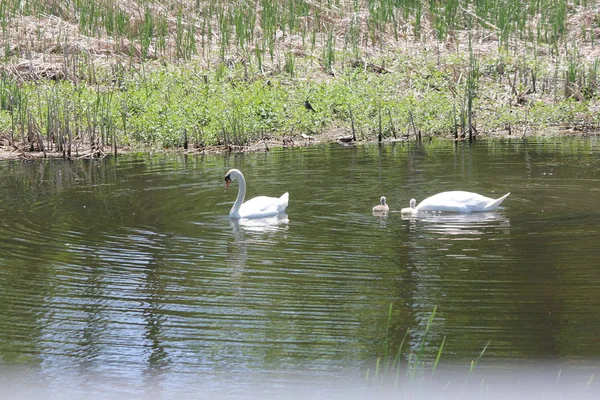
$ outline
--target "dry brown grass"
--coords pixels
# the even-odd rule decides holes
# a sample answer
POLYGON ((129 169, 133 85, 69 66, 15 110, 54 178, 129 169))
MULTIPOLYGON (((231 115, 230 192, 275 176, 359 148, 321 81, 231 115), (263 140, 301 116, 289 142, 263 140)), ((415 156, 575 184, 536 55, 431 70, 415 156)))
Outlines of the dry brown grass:
MULTIPOLYGON (((116 65, 137 68, 144 62, 146 66, 186 62, 176 58, 177 13, 180 6, 188 20, 183 25, 195 24, 197 53, 190 60, 203 68, 211 68, 224 61, 257 64, 253 56, 256 45, 251 43, 242 48, 233 43, 226 49, 224 59, 219 53, 218 21, 214 18, 208 22, 213 35, 202 34, 202 17, 194 7, 192 1, 166 1, 146 4, 156 17, 163 16, 168 24, 168 36, 165 50, 157 51, 157 38, 152 39, 147 57, 144 61, 142 47, 136 36, 143 21, 145 6, 135 0, 112 1, 114 7, 126 12, 130 19, 131 37, 108 36, 103 28, 93 37, 84 35, 72 10, 62 9, 61 16, 44 14, 33 16, 13 15, 8 18, 7 28, 0 33, 0 49, 4 49, 5 59, 0 65, 0 69, 22 80, 51 79, 90 80, 90 76, 80 71, 100 70, 109 71, 116 65)), ((463 54, 469 51, 469 34, 473 52, 479 56, 496 54, 499 49, 498 35, 492 24, 485 24, 488 28, 478 27, 472 31, 452 31, 442 43, 438 41, 428 19, 423 19, 419 39, 415 38, 409 21, 398 21, 399 39, 395 40, 390 27, 370 37, 367 30, 368 15, 366 11, 348 12, 350 1, 341 1, 345 13, 309 0, 310 7, 320 12, 319 25, 323 30, 317 33, 314 48, 307 38, 302 39, 301 34, 276 33, 275 46, 275 59, 271 60, 266 54, 263 58, 263 71, 279 70, 283 64, 285 52, 291 52, 300 60, 304 59, 322 67, 322 48, 326 40, 324 30, 331 28, 336 33, 336 47, 338 52, 343 52, 347 33, 352 21, 359 27, 358 49, 360 54, 343 57, 366 63, 384 59, 394 60, 400 55, 408 56, 425 53, 435 53, 437 57, 444 58, 451 54, 463 54)), ((582 32, 590 32, 589 36, 600 39, 600 5, 573 9, 568 21, 569 28, 559 57, 563 57, 576 46, 580 58, 588 62, 600 56, 600 48, 589 40, 581 40, 582 32)), ((530 44, 513 38, 509 48, 515 55, 528 54, 535 50, 540 57, 547 57, 550 53, 548 46, 530 44)), ((261 39, 264 35, 258 18, 254 36, 261 39)), ((324 68, 312 69, 307 74, 325 74, 324 68)), ((308 15, 303 23, 310 27, 312 17, 308 15)), ((341 58, 332 69, 341 68, 341 58)), ((470 9, 462 12, 474 14, 470 9)))
MULTIPOLYGON (((85 63, 87 69, 108 69, 117 64, 135 68, 143 62, 143 51, 138 37, 144 21, 144 14, 148 9, 157 21, 161 17, 167 22, 168 34, 165 50, 159 51, 156 36, 150 44, 147 62, 149 68, 154 63, 178 63, 186 60, 177 59, 176 42, 178 14, 181 10, 184 17, 182 23, 184 27, 195 26, 197 53, 191 61, 208 69, 227 59, 255 63, 253 56, 257 43, 250 43, 242 48, 234 44, 234 39, 225 51, 225 60, 219 55, 220 43, 218 21, 216 15, 209 20, 202 12, 203 8, 197 8, 194 1, 165 1, 145 2, 134 0, 103 0, 96 3, 126 12, 129 18, 129 33, 127 37, 108 36, 104 28, 99 27, 93 38, 82 32, 74 7, 64 6, 65 2, 54 0, 48 2, 47 9, 55 8, 55 15, 40 12, 35 16, 9 15, 7 25, 0 35, 0 47, 8 56, 2 64, 3 70, 22 79, 86 79, 78 72, 80 63, 85 63), (207 33, 210 24, 211 36, 207 33)), ((493 28, 477 28, 473 32, 453 31, 443 43, 438 42, 428 19, 423 17, 419 39, 415 38, 410 21, 397 20, 398 40, 393 37, 391 24, 370 36, 367 24, 369 15, 363 2, 359 12, 352 11, 353 1, 339 1, 339 7, 315 0, 306 1, 311 11, 309 15, 301 17, 301 23, 307 30, 316 32, 315 47, 310 41, 308 32, 302 39, 301 34, 277 31, 275 37, 275 59, 271 60, 266 54, 263 58, 263 69, 278 69, 284 62, 283 58, 286 52, 292 52, 296 57, 310 59, 319 64, 328 29, 333 29, 336 34, 336 51, 343 52, 349 29, 353 22, 358 29, 357 47, 360 54, 353 57, 366 61, 397 58, 399 54, 412 54, 435 51, 442 57, 452 53, 468 51, 468 35, 472 35, 474 50, 478 54, 492 54, 498 50, 498 40, 493 28)), ((597 17, 598 11, 589 8, 573 14, 573 26, 579 26, 582 17, 591 24, 597 17)), ((266 35, 260 28, 260 9, 253 34, 257 42, 266 35)), ((515 42, 512 46, 515 51, 528 51, 528 45, 515 42)), ((581 52, 596 52, 581 45, 581 52)), ((229 3, 217 1, 220 5, 229 3)), ((469 9, 463 13, 473 13, 469 9)), ((261 2, 255 2, 257 8, 261 2)))
MULTIPOLYGON (((195 25, 197 53, 193 61, 209 68, 221 61, 219 54, 219 25, 215 15, 210 21, 202 12, 203 8, 196 8, 196 1, 171 1, 105 0, 97 2, 99 6, 108 7, 125 12, 129 18, 129 37, 107 36, 105 28, 99 28, 94 38, 82 33, 75 8, 59 0, 49 0, 45 9, 54 9, 54 16, 40 12, 35 16, 9 15, 7 26, 0 35, 0 47, 7 50, 10 55, 3 69, 24 79, 49 78, 76 78, 67 72, 72 69, 73 58, 79 56, 100 69, 114 63, 126 64, 135 67, 142 61, 142 47, 135 37, 139 35, 147 9, 157 18, 164 18, 168 27, 168 40, 164 52, 158 52, 155 37, 149 48, 150 59, 176 63, 175 37, 177 33, 177 14, 181 11, 184 16, 183 26, 195 25), (212 36, 208 35, 207 29, 202 35, 202 25, 211 27, 212 36), (63 69, 57 66, 64 63, 63 69)), ((266 64, 275 65, 282 62, 281 55, 290 50, 299 57, 310 56, 318 59, 324 42, 323 33, 326 29, 334 29, 337 39, 337 48, 341 50, 350 25, 354 21, 359 31, 358 47, 362 57, 368 60, 396 55, 399 51, 411 53, 435 49, 446 54, 467 51, 467 31, 452 31, 443 43, 438 43, 428 18, 422 19, 420 39, 415 40, 410 21, 398 21, 399 41, 394 40, 390 26, 370 37, 367 26, 369 16, 363 1, 359 12, 352 11, 353 1, 341 1, 333 5, 314 0, 309 0, 310 15, 301 17, 306 28, 319 30, 314 48, 301 40, 300 35, 277 32, 275 52, 278 58, 272 61, 265 59, 266 64), (319 15, 319 20, 315 22, 315 15, 319 15)), ((597 27, 600 13, 598 4, 583 8, 571 6, 567 39, 566 43, 578 43, 579 52, 589 59, 598 56, 599 50, 590 43, 581 40, 581 32, 587 30, 597 37, 600 33, 597 27)), ((478 28, 472 32, 474 51, 480 54, 491 54, 498 50, 497 33, 491 23, 485 23, 488 29, 478 28)), ((225 55, 248 60, 252 55, 255 45, 249 44, 244 50, 232 44, 227 50, 225 55)), ((260 11, 253 34, 258 39, 265 35, 260 29, 260 11)), ((516 51, 528 51, 526 44, 513 41, 512 48, 516 51)), ((475 15, 472 9, 462 9, 463 14, 475 15)), ((258 9, 261 2, 253 2, 258 9)))

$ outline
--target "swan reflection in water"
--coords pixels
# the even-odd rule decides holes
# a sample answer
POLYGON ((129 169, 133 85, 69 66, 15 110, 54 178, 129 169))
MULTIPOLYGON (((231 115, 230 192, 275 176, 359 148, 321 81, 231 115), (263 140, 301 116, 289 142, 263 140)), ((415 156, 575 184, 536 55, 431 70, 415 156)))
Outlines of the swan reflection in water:
POLYGON ((238 219, 230 219, 229 221, 234 233, 247 232, 261 233, 278 232, 284 231, 288 229, 289 220, 287 213, 282 213, 271 217, 255 218, 248 219, 244 218, 238 219))
POLYGON ((489 231, 499 231, 503 233, 510 233, 510 222, 509 218, 501 213, 495 212, 459 213, 429 212, 422 212, 412 215, 401 215, 402 220, 406 220, 410 221, 411 229, 423 229, 430 232, 452 235, 479 235, 492 232, 489 231))
POLYGON ((250 256, 259 257, 262 263, 266 263, 270 262, 269 257, 264 258, 265 250, 269 253, 268 249, 277 244, 279 238, 283 232, 287 231, 289 221, 286 213, 271 217, 247 219, 243 218, 239 219, 229 219, 233 234, 233 240, 228 243, 227 256, 227 263, 232 269, 233 276, 240 280, 244 274, 250 256))

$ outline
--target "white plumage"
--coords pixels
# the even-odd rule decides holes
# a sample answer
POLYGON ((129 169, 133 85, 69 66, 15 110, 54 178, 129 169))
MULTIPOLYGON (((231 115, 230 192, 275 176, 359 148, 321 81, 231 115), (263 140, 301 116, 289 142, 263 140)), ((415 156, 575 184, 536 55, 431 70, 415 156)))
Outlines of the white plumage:
POLYGON ((401 209, 401 214, 415 214, 421 211, 431 211, 454 212, 466 213, 491 211, 495 209, 508 197, 510 193, 508 193, 498 199, 494 199, 475 193, 463 191, 449 191, 436 194, 425 199, 417 205, 415 199, 410 199, 410 207, 401 209))

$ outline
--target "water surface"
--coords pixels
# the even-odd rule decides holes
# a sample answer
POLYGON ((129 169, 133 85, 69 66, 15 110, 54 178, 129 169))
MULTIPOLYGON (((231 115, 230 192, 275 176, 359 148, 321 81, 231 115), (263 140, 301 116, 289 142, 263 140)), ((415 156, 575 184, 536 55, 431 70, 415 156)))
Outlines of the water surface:
POLYGON ((393 345, 399 344, 408 328, 407 347, 417 350, 434 306, 438 311, 427 340, 427 354, 433 356, 445 335, 444 360, 467 367, 489 342, 482 363, 497 364, 546 360, 582 366, 600 356, 600 263, 600 140, 596 137, 560 140, 480 142, 472 146, 445 142, 350 146, 327 145, 257 154, 194 156, 172 155, 121 156, 100 161, 3 161, 0 166, 0 358, 5 367, 35 376, 45 391, 63 387, 81 389, 90 375, 100 377, 126 396, 152 393, 177 394, 213 393, 237 395, 256 377, 268 387, 304 381, 336 382, 343 376, 363 376, 383 351, 389 305, 394 305, 390 332, 393 345), (512 193, 496 212, 466 215, 446 214, 403 218, 398 211, 413 197, 418 200, 444 190, 470 190, 493 198, 512 193), (291 194, 287 217, 274 221, 231 221, 226 217, 238 191, 236 182, 225 192, 223 177, 232 166, 245 172, 249 196, 291 194), (382 194, 386 196, 392 212, 384 219, 370 214, 382 194), (238 385, 227 384, 234 376, 238 385))

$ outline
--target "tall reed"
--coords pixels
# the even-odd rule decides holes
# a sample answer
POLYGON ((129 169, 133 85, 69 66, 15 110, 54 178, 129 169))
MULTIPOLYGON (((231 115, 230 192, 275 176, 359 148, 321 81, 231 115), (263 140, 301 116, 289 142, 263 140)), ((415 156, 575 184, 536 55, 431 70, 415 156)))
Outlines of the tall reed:
MULTIPOLYGON (((39 18, 52 15, 78 25, 81 32, 87 36, 110 37, 117 42, 126 41, 139 44, 142 60, 151 57, 169 57, 173 54, 179 59, 188 59, 195 54, 194 46, 202 48, 204 53, 211 48, 215 39, 213 27, 218 28, 217 47, 222 58, 229 51, 239 51, 258 46, 274 60, 276 50, 289 39, 305 47, 307 37, 312 45, 321 41, 325 46, 330 41, 331 25, 336 26, 335 40, 341 34, 346 38, 346 42, 357 56, 367 54, 375 47, 383 48, 388 38, 399 40, 402 33, 411 33, 414 39, 420 40, 423 26, 432 26, 437 40, 445 41, 450 33, 463 30, 469 23, 469 19, 475 17, 476 26, 496 32, 501 46, 508 48, 512 39, 531 40, 552 45, 557 52, 559 43, 563 43, 568 19, 572 12, 566 0, 384 0, 309 2, 301 0, 281 0, 276 2, 263 0, 253 2, 241 0, 232 2, 223 0, 180 1, 169 7, 153 6, 151 2, 131 0, 133 7, 124 7, 122 2, 111 0, 98 1, 82 0, 64 2, 35 0, 5 0, 0 3, 0 24, 5 32, 11 19, 21 15, 29 15, 39 18), (367 19, 362 23, 360 19, 365 14, 367 19)), ((577 6, 591 7, 590 2, 576 1, 577 6)), ((583 39, 592 42, 594 34, 587 39, 583 39)))
POLYGON ((323 53, 322 57, 325 70, 328 73, 333 73, 333 66, 335 62, 335 35, 332 26, 326 35, 326 42, 323 48, 323 53))
POLYGON ((147 5, 144 11, 143 20, 139 33, 139 38, 141 46, 141 53, 142 59, 147 59, 150 55, 150 47, 152 43, 155 27, 154 16, 149 7, 147 5))
MULTIPOLYGON (((367 382, 371 382, 381 385, 390 385, 396 388, 401 382, 414 383, 425 376, 427 363, 426 358, 426 346, 429 334, 438 308, 434 307, 421 338, 419 346, 416 352, 411 352, 404 356, 406 363, 402 362, 404 349, 404 345, 409 335, 410 330, 406 331, 400 343, 394 352, 392 348, 391 330, 393 305, 390 303, 386 327, 386 334, 382 357, 377 358, 375 367, 371 376, 371 370, 367 370, 366 377, 367 382)), ((431 367, 430 372, 432 376, 438 367, 447 337, 444 337, 437 350, 435 359, 430 363, 431 367)))

